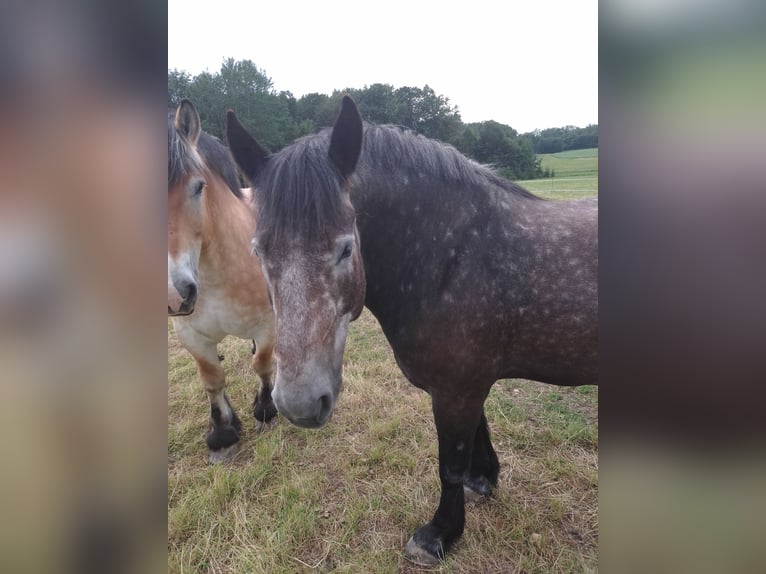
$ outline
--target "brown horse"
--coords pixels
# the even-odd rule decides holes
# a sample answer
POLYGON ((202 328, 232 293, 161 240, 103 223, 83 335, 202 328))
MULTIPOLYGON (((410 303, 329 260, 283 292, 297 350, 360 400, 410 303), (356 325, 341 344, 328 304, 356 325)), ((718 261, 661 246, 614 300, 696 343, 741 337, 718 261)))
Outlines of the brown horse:
POLYGON ((261 386, 254 403, 254 415, 259 424, 268 422, 277 414, 271 396, 271 378, 273 370, 274 317, 259 262, 252 254, 250 245, 255 228, 249 190, 240 189, 237 169, 227 149, 215 138, 201 130, 199 116, 191 103, 185 99, 175 112, 168 115, 168 315, 172 317, 178 339, 196 360, 201 380, 211 403, 211 422, 206 437, 211 462, 225 460, 237 452, 242 425, 225 393, 225 375, 216 346, 227 334, 254 341, 252 365, 261 380, 261 386))
POLYGON ((597 384, 598 378, 597 277, 597 207, 594 201, 554 202, 543 200, 468 159, 453 148, 394 127, 364 125, 352 100, 345 96, 334 128, 300 140, 270 157, 229 112, 226 132, 234 158, 258 191, 256 204, 258 223, 254 240, 273 298, 277 320, 275 351, 279 359, 273 396, 279 412, 299 427, 320 427, 330 419, 341 385, 341 365, 348 326, 365 304, 377 318, 408 381, 431 394, 439 445, 440 502, 433 519, 416 531, 404 549, 408 558, 420 564, 435 564, 463 532, 465 494, 489 495, 497 482, 499 467, 482 406, 496 379, 523 378, 560 385, 597 384))

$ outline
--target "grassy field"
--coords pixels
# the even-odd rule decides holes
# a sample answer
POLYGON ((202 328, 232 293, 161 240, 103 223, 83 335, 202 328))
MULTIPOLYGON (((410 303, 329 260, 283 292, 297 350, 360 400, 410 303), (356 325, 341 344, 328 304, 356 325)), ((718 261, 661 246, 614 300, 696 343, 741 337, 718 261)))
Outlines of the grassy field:
MULTIPOLYGON (((350 330, 345 358, 344 387, 332 420, 321 430, 302 430, 280 419, 267 431, 256 433, 250 409, 256 386, 249 367, 250 343, 228 338, 222 345, 231 399, 245 425, 242 450, 230 464, 209 466, 203 437, 209 409, 192 360, 168 329, 168 422, 168 571, 176 573, 260 573, 305 572, 404 573, 425 572, 404 560, 402 548, 413 531, 432 516, 439 498, 436 438, 428 396, 408 383, 401 373, 375 319, 366 309, 350 330)), ((561 388, 517 380, 497 382, 485 408, 502 469, 494 498, 467 507, 466 531, 442 566, 432 571, 446 573, 597 572, 598 431, 596 387, 561 388)))
POLYGON ((553 178, 517 181, 521 185, 534 193, 550 199, 574 199, 591 196, 598 194, 598 148, 580 150, 574 150, 552 154, 540 154, 542 168, 552 169, 555 174, 553 178))

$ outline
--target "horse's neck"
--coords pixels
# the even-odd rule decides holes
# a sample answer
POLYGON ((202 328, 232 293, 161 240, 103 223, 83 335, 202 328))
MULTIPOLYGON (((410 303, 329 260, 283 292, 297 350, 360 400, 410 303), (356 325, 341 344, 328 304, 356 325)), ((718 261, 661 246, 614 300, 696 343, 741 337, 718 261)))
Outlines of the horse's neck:
POLYGON ((370 178, 359 186, 360 193, 352 194, 367 275, 367 303, 373 312, 376 305, 386 306, 401 299, 401 293, 410 293, 412 300, 427 296, 416 291, 421 288, 428 293, 435 293, 449 270, 472 256, 465 252, 479 237, 483 237, 500 210, 517 211, 523 202, 526 207, 530 200, 512 195, 489 184, 485 187, 447 188, 440 181, 409 183, 394 189, 389 182, 383 185, 370 178), (498 193, 504 198, 498 206, 498 193))

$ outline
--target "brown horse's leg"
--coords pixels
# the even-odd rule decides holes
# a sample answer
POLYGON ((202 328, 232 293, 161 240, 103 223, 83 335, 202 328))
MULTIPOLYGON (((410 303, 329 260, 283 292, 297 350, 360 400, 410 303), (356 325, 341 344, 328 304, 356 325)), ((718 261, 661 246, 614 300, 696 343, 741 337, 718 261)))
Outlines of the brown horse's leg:
POLYGON ((257 426, 262 426, 271 421, 277 415, 277 410, 275 405, 271 396, 272 388, 272 384, 271 380, 273 372, 273 344, 270 342, 258 345, 253 340, 253 351, 252 364, 253 368, 258 375, 261 381, 260 389, 256 396, 253 406, 257 426))
POLYGON ((225 373, 220 361, 217 351, 216 342, 198 333, 187 324, 180 321, 174 321, 176 333, 180 341, 195 359, 203 386, 209 398, 211 410, 211 415, 209 428, 205 436, 205 440, 210 450, 210 462, 220 462, 232 457, 238 451, 241 429, 241 423, 231 405, 225 393, 225 373))
POLYGON ((497 483, 499 471, 499 462, 492 445, 489 430, 484 412, 482 411, 481 419, 476 432, 468 477, 464 481, 466 500, 476 500, 483 496, 489 496, 497 483))
POLYGON ((230 458, 238 451, 241 429, 241 423, 233 409, 224 391, 225 383, 225 376, 224 371, 219 362, 213 363, 205 359, 196 358, 203 385, 209 397, 211 408, 211 417, 209 429, 205 436, 206 442, 210 450, 210 462, 220 462, 230 458))
POLYGON ((481 420, 486 392, 469 397, 442 396, 432 392, 432 400, 439 444, 439 472, 441 483, 441 496, 438 508, 431 521, 417 530, 409 540, 405 549, 405 555, 409 560, 422 565, 433 565, 445 557, 447 551, 453 543, 463 532, 465 517, 464 481, 468 475, 476 432, 481 420))

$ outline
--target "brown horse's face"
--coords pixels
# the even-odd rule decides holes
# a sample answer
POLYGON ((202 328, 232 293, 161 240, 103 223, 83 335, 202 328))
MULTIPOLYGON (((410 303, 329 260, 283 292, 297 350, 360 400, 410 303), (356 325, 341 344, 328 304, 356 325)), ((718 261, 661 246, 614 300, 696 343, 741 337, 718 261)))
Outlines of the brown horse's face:
POLYGON ((353 101, 345 97, 325 153, 324 140, 317 139, 317 153, 312 160, 294 161, 287 147, 279 158, 271 158, 240 124, 231 111, 227 118, 227 136, 234 159, 257 190, 258 220, 253 246, 260 259, 275 310, 277 373, 272 396, 279 412, 295 425, 311 428, 321 427, 330 419, 341 387, 342 362, 349 323, 360 314, 364 304, 366 285, 354 210, 350 200, 349 182, 361 152, 363 129, 361 118, 353 101), (330 197, 339 201, 339 207, 317 233, 306 232, 298 222, 311 220, 303 201, 295 197, 309 198, 308 203, 330 197), (281 239, 272 238, 269 229, 286 220, 293 223, 281 239), (290 183, 270 177, 289 169, 295 176, 290 183))
POLYGON ((199 258, 203 239, 205 207, 202 197, 206 186, 205 179, 198 176, 190 176, 169 189, 168 198, 168 315, 189 315, 193 312, 199 287, 197 273, 199 258))
POLYGON ((199 285, 197 271, 200 253, 202 247, 206 216, 203 198, 206 186, 205 173, 195 147, 200 133, 199 117, 196 111, 188 102, 184 102, 177 110, 174 123, 180 153, 186 154, 188 165, 196 166, 188 171, 173 184, 169 183, 168 194, 168 316, 189 315, 194 311, 199 285))
POLYGON ((353 209, 349 203, 345 208, 346 216, 345 224, 327 234, 326 240, 308 245, 299 241, 285 245, 275 245, 256 237, 254 246, 259 256, 270 291, 276 317, 276 342, 274 350, 277 358, 277 372, 273 394, 274 401, 280 413, 297 426, 313 428, 322 426, 330 419, 341 387, 343 356, 349 323, 358 317, 364 305, 365 279, 353 209))

